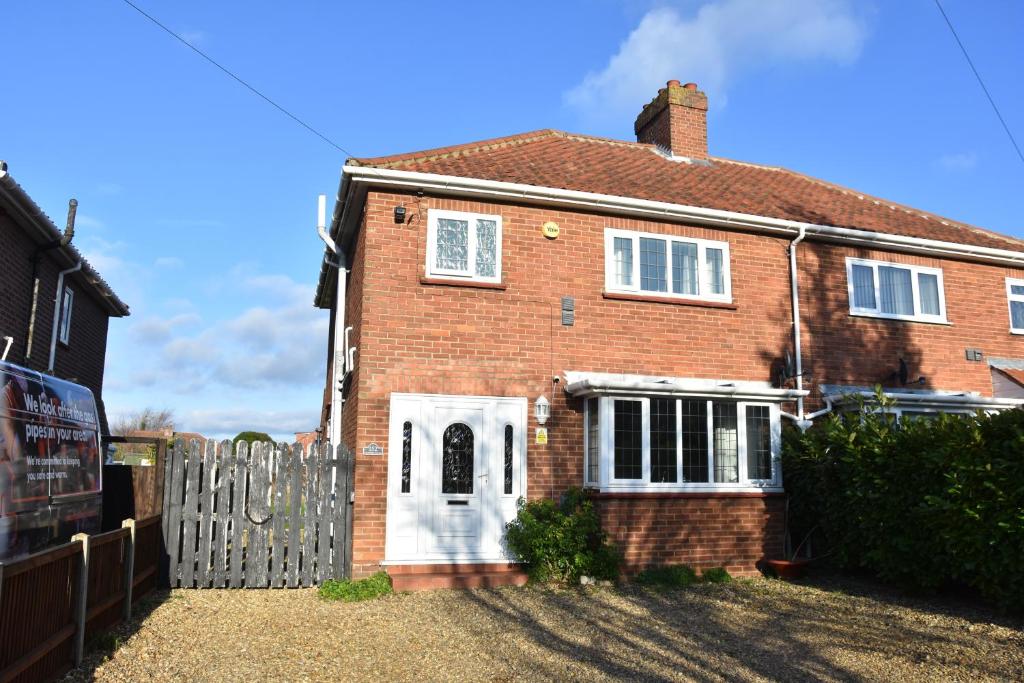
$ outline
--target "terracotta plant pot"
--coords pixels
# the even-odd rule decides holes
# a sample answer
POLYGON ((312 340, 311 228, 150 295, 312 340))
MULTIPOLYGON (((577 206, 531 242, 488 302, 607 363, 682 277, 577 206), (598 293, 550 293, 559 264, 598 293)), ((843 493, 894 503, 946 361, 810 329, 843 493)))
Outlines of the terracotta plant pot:
POLYGON ((796 560, 767 560, 766 564, 775 573, 778 578, 785 580, 792 580, 802 578, 810 561, 803 559, 796 560))

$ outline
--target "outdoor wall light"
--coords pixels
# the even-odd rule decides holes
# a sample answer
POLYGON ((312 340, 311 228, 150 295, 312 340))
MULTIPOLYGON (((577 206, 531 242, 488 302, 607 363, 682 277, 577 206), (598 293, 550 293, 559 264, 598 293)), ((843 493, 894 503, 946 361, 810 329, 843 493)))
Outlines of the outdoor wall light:
POLYGON ((536 420, 539 425, 544 425, 550 415, 550 403, 542 394, 535 402, 535 416, 536 420))
POLYGON ((394 209, 394 222, 397 224, 401 224, 405 222, 406 214, 406 208, 403 206, 395 206, 394 209))

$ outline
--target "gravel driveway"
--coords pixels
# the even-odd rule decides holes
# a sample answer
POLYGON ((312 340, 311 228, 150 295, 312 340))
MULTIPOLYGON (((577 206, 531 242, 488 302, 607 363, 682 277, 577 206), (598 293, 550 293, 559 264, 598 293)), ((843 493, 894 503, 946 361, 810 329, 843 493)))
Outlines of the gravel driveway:
POLYGON ((158 596, 151 612, 117 632, 125 641, 109 658, 94 652, 67 680, 135 681, 164 680, 264 681, 295 680, 597 680, 614 678, 703 680, 1024 680, 1024 634, 1020 620, 1005 619, 983 609, 948 600, 903 598, 871 584, 835 580, 800 586, 760 579, 662 592, 631 587, 570 590, 523 588, 402 594, 356 604, 322 602, 313 590, 176 590, 158 596))

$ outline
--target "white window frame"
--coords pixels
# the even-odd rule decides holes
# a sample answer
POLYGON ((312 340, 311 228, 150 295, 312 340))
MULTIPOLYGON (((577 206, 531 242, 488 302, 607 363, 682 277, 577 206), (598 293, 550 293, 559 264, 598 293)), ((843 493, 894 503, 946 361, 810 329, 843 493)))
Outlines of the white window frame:
POLYGON ((1010 317, 1010 333, 1024 335, 1024 328, 1013 328, 1012 303, 1017 302, 1024 303, 1024 295, 1012 293, 1012 286, 1024 286, 1024 279, 1014 278, 1006 278, 1006 291, 1008 303, 1008 313, 1010 317))
POLYGON ((467 212, 430 209, 428 213, 428 232, 426 262, 426 276, 431 277, 462 279, 473 282, 500 283, 502 272, 502 216, 467 212), (437 229, 439 219, 466 220, 469 225, 469 235, 467 265, 467 270, 444 269, 436 267, 437 229), (495 276, 487 277, 476 275, 477 234, 476 227, 476 220, 490 220, 496 223, 495 243, 496 247, 495 260, 495 276))
MULTIPOLYGON (((611 395, 598 397, 600 447, 599 452, 598 481, 590 481, 584 469, 584 481, 589 486, 597 485, 602 491, 633 492, 651 492, 778 491, 782 491, 781 452, 781 414, 778 404, 762 401, 734 401, 696 396, 676 396, 654 397, 676 400, 676 482, 651 482, 650 397, 622 396, 611 395), (642 479, 618 479, 614 477, 614 405, 616 401, 636 401, 642 403, 642 479), (707 432, 708 482, 683 482, 682 411, 678 401, 707 400, 707 432), (712 403, 735 403, 737 407, 738 482, 714 483, 714 420, 712 403), (751 406, 765 406, 769 408, 771 436, 771 479, 758 480, 748 479, 747 444, 747 409, 751 406)), ((584 468, 589 456, 589 429, 585 429, 585 449, 584 468)), ((584 426, 589 427, 590 402, 585 400, 584 426)))
POLYGON ((730 252, 728 242, 716 241, 666 234, 633 231, 614 228, 605 228, 605 290, 611 293, 634 294, 639 296, 722 303, 732 303, 730 252), (641 289, 640 266, 640 238, 660 240, 666 242, 666 275, 667 291, 661 292, 641 289), (678 242, 697 246, 697 273, 698 295, 673 293, 672 242, 678 242), (622 285, 615 282, 615 266, 614 243, 616 238, 628 239, 632 240, 632 268, 631 285, 622 285), (722 272, 724 293, 711 295, 707 267, 707 249, 720 249, 723 255, 722 272))
POLYGON ((944 288, 943 269, 902 263, 846 257, 846 269, 850 315, 855 316, 944 324, 948 324, 944 288), (915 313, 911 315, 887 313, 881 311, 881 295, 879 267, 890 267, 908 270, 911 274, 911 283, 913 302, 915 313), (872 268, 875 304, 875 308, 861 307, 855 305, 853 269, 855 265, 872 268), (921 313, 921 302, 918 279, 919 274, 935 275, 937 279, 940 313, 935 315, 921 313))
POLYGON ((70 331, 73 308, 74 291, 68 286, 66 286, 63 293, 59 331, 59 341, 65 345, 69 345, 70 335, 70 331))

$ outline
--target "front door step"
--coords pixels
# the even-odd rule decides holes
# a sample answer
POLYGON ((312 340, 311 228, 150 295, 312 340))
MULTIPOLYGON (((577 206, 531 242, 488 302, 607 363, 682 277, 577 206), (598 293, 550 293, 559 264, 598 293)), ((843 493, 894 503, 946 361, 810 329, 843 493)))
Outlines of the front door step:
POLYGON ((397 592, 442 589, 490 588, 504 586, 521 586, 527 583, 528 577, 520 565, 512 564, 449 564, 447 565, 403 565, 389 566, 387 570, 392 580, 393 589, 397 592))

